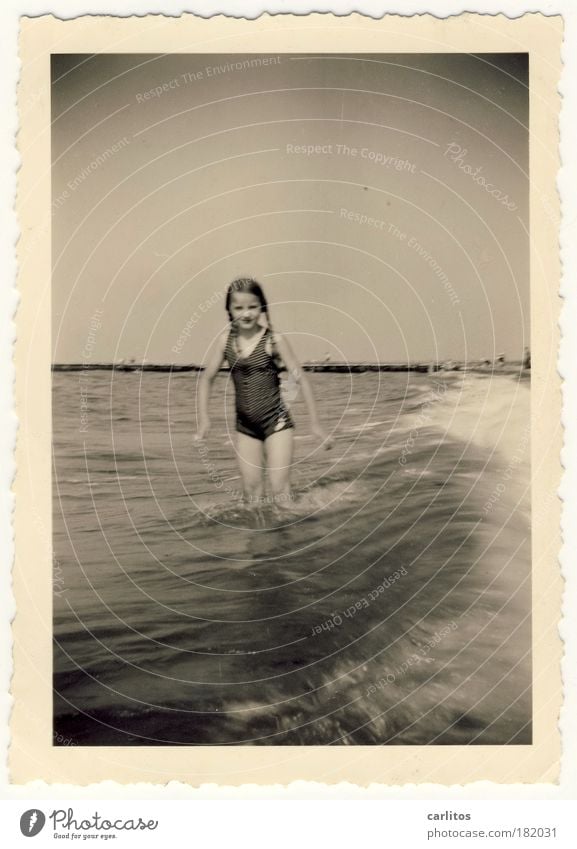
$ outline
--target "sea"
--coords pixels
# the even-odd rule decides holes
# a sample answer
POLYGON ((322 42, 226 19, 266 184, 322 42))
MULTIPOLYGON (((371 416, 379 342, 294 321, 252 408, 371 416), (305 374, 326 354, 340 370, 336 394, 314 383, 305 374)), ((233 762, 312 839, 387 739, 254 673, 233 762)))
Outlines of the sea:
POLYGON ((319 745, 498 745, 531 743, 531 551, 529 497, 529 381, 505 374, 420 373, 309 374, 321 420, 334 439, 329 450, 310 435, 306 408, 299 387, 288 387, 287 396, 296 425, 292 474, 293 497, 285 503, 243 504, 235 456, 233 387, 225 372, 216 378, 211 401, 211 431, 205 442, 195 442, 198 373, 97 371, 53 372, 53 622, 54 746, 319 745))

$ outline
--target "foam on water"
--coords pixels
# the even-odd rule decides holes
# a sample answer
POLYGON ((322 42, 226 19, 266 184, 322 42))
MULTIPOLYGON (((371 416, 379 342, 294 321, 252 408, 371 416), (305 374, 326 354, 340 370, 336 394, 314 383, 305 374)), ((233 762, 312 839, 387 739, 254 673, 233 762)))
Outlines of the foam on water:
MULTIPOLYGON (((513 484, 527 473, 525 461, 505 463, 506 451, 522 445, 526 394, 504 379, 498 387, 470 378, 440 382, 428 376, 366 376, 346 387, 352 394, 347 420, 356 432, 337 431, 333 451, 323 452, 299 428, 304 416, 296 410, 298 436, 294 477, 295 498, 285 504, 246 505, 231 496, 239 484, 233 448, 225 442, 226 420, 216 418, 209 457, 215 468, 212 480, 188 433, 167 433, 162 416, 139 418, 141 396, 171 398, 170 419, 186 422, 191 397, 188 379, 143 374, 144 388, 127 376, 122 383, 121 401, 124 417, 133 411, 133 428, 122 432, 131 455, 120 478, 108 476, 110 486, 94 489, 92 498, 76 498, 87 464, 91 479, 104 482, 115 458, 114 395, 107 382, 94 382, 91 443, 86 454, 70 424, 77 402, 74 378, 57 379, 55 434, 55 553, 63 581, 54 600, 55 731, 78 745, 350 744, 527 743, 531 740, 530 542, 525 494, 513 484), (489 433, 503 433, 497 452, 489 433), (134 433, 139 433, 140 453, 134 450, 134 433)), ((339 375, 312 375, 316 395, 328 423, 341 421, 344 382, 339 375)))

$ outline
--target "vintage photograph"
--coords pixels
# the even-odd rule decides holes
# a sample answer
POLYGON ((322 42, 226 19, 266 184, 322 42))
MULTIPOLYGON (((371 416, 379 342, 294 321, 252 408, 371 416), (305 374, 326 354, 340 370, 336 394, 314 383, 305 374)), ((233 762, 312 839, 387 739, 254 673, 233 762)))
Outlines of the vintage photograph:
POLYGON ((531 87, 528 52, 326 53, 56 52, 51 55, 51 258, 50 305, 52 359, 53 747, 270 746, 518 746, 532 743, 531 377, 529 99, 531 87))

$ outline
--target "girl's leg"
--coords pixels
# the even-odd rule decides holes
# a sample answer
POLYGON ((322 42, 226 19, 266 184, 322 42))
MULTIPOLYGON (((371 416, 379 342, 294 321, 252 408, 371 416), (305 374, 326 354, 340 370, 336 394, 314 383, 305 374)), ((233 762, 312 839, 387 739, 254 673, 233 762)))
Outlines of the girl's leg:
POLYGON ((291 498, 290 477, 293 455, 293 429, 289 428, 270 435, 264 442, 269 479, 273 498, 278 504, 287 503, 291 498))
POLYGON ((263 496, 263 443, 259 440, 242 433, 237 432, 237 457, 242 480, 244 496, 249 501, 258 501, 263 496))

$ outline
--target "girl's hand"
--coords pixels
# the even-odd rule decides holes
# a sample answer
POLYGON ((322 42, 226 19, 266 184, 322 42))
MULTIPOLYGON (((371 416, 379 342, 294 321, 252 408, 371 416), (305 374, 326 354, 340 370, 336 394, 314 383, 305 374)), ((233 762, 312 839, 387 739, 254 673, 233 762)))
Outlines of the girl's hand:
POLYGON ((210 429, 210 420, 204 420, 199 423, 197 432, 194 438, 194 442, 199 442, 205 439, 210 429))
POLYGON ((320 424, 314 424, 311 429, 313 434, 320 442, 324 450, 330 450, 333 446, 333 441, 329 435, 320 424))

